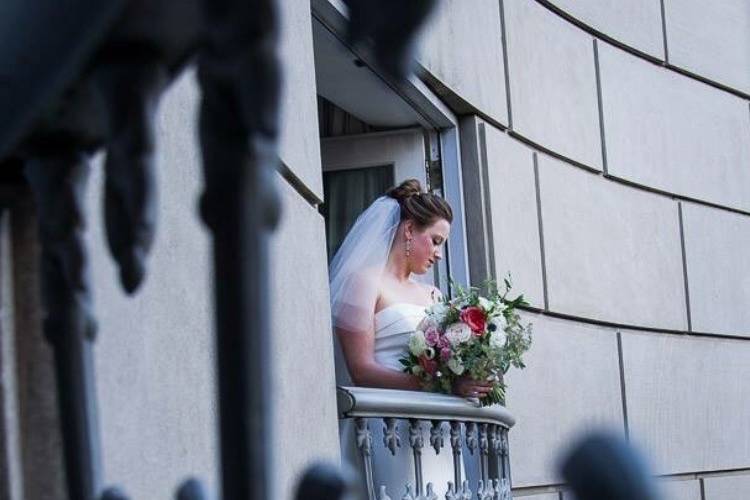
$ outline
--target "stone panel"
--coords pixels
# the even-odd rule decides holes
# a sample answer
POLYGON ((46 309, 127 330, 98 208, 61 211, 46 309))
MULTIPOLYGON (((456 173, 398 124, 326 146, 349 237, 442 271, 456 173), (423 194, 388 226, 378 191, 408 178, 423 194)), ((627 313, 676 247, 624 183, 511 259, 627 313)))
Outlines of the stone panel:
POLYGON ((540 241, 538 227, 535 181, 532 152, 529 148, 490 125, 484 124, 489 191, 494 252, 494 264, 498 281, 511 272, 515 292, 523 293, 529 302, 536 307, 544 308, 544 300, 540 241))
POLYGON ((664 49, 660 0, 633 0, 626 2, 615 0, 550 0, 551 3, 579 21, 596 30, 628 46, 652 56, 660 59, 664 59, 664 49))
POLYGON ((746 93, 750 95, 750 4, 745 0, 725 0, 708 4, 700 0, 664 0, 669 57, 670 63, 702 76, 746 93))
MULTIPOLYGON (((700 482, 696 480, 669 479, 658 480, 657 487, 661 496, 659 498, 663 500, 705 500, 701 498, 700 482)), ((563 496, 563 500, 577 500, 572 492, 565 492, 563 496)))
POLYGON ((601 146, 593 42, 589 35, 533 1, 506 1, 504 5, 506 18, 512 125, 513 130, 550 150, 596 169, 602 169, 601 146))
POLYGON ((465 116, 460 119, 460 134, 461 168, 467 240, 467 248, 469 263, 470 281, 475 284, 480 283, 491 275, 491 259, 489 241, 487 234, 488 227, 486 206, 484 202, 485 180, 483 161, 483 154, 484 148, 480 140, 480 126, 483 122, 475 116, 465 116))
POLYGON ((697 480, 661 480, 659 483, 659 487, 663 496, 663 500, 703 500, 701 496, 700 482, 697 480))
POLYGON ((750 420, 750 386, 742 381, 750 380, 750 342, 742 340, 716 339, 640 332, 622 332, 624 374, 630 438, 649 452, 657 474, 668 474, 750 467, 750 435, 747 431, 747 424, 750 420))
POLYGON ((711 332, 750 337, 750 309, 739 305, 750 303, 750 261, 747 257, 747 250, 750 246, 750 216, 744 215, 684 202, 683 210, 686 256, 692 326, 693 330, 701 332, 711 332))
POLYGON ((499 4, 498 0, 473 0, 471 8, 467 8, 464 0, 449 0, 441 3, 424 33, 421 54, 419 58, 420 63, 446 87, 479 110, 503 124, 508 124, 505 90, 505 69, 503 58, 501 23, 499 4))
POLYGON ((89 244, 92 265, 92 277, 99 328, 95 349, 105 484, 123 484, 132 498, 169 498, 180 481, 191 474, 206 481, 211 490, 216 486, 217 463, 214 359, 209 246, 207 234, 198 218, 197 202, 202 182, 195 122, 199 92, 191 73, 181 77, 165 96, 158 117, 157 163, 160 183, 158 206, 158 231, 148 266, 148 277, 135 297, 126 297, 117 283, 117 270, 109 256, 102 227, 101 206, 102 179, 101 161, 96 162, 89 188, 87 210, 91 214, 89 244))
POLYGON ((287 183, 280 179, 279 183, 284 199, 284 217, 271 246, 272 263, 271 274, 274 280, 272 295, 274 325, 273 329, 271 365, 274 371, 275 388, 273 392, 275 471, 278 488, 276 498, 292 498, 294 488, 301 472, 312 460, 326 459, 335 464, 339 463, 339 445, 332 335, 330 325, 327 258, 324 221, 318 211, 300 197, 287 183))
POLYGON ((521 496, 514 492, 513 498, 520 500, 560 500, 560 497, 558 493, 548 493, 531 495, 527 495, 521 496))
POLYGON ((704 478, 704 482, 705 500, 747 500, 750 496, 750 474, 744 473, 745 474, 708 477, 704 478))
POLYGON ((620 184, 540 154, 538 158, 549 306, 549 310, 584 317, 634 325, 648 325, 680 330, 687 329, 687 319, 677 203, 665 197, 620 184))
POLYGON ((507 406, 518 422, 510 432, 511 458, 514 487, 519 487, 558 483, 561 479, 556 475, 557 461, 567 445, 581 432, 605 426, 619 430, 624 430, 622 408, 616 333, 611 329, 537 315, 527 314, 523 317, 534 324, 533 344, 525 359, 528 367, 524 370, 511 370, 507 377, 508 388, 507 406))
POLYGON ((279 3, 281 19, 281 35, 280 56, 283 62, 284 80, 282 99, 282 122, 280 148, 280 159, 304 184, 313 193, 322 201, 323 189, 320 161, 320 147, 318 129, 318 118, 310 2, 284 1, 279 3))
POLYGON ((602 84, 602 99, 608 172, 636 183, 673 193, 732 207, 750 210, 750 143, 750 115, 747 102, 737 97, 652 64, 605 44, 600 44, 599 52, 602 84))

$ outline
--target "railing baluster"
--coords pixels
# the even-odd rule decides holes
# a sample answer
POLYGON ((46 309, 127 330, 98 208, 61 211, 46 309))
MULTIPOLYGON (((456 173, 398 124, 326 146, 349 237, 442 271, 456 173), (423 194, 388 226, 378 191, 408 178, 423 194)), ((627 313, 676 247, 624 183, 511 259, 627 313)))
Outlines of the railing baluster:
POLYGON ((494 480, 488 479, 485 485, 484 500, 494 500, 496 493, 495 482, 492 481, 494 480))
POLYGON ((432 482, 428 482, 426 486, 426 492, 424 496, 424 500, 438 500, 438 498, 434 491, 433 483, 432 482))
POLYGON ((408 482, 405 486, 405 492, 401 500, 415 500, 415 498, 412 493, 411 488, 411 486, 408 482))
POLYGON ((391 500, 391 498, 387 495, 386 488, 385 486, 381 485, 379 489, 379 491, 378 500, 391 500))
POLYGON ((476 422, 466 422, 466 443, 470 452, 473 457, 474 451, 478 445, 478 431, 476 422))
POLYGON ((453 454, 454 470, 454 479, 456 487, 457 491, 461 484, 462 479, 461 468, 461 422, 453 421, 451 423, 450 437, 453 454))
POLYGON ((460 499, 463 500, 472 500, 472 492, 469 486, 468 480, 464 480, 463 483, 460 499))
POLYGON ((449 481, 448 480, 447 487, 447 491, 445 496, 445 500, 459 500, 459 498, 457 494, 456 487, 453 482, 449 481))
POLYGON ((424 440, 420 420, 416 419, 410 419, 409 441, 413 451, 415 472, 415 483, 416 495, 418 496, 422 495, 423 489, 422 466, 421 457, 422 449, 424 445, 424 440))
POLYGON ((401 441, 398 432, 397 422, 396 418, 389 418, 384 419, 385 424, 383 430, 384 434, 383 439, 384 446, 388 448, 395 457, 396 452, 396 448, 401 446, 401 441))
POLYGON ((372 435, 366 418, 359 417, 355 418, 356 434, 356 442, 361 454, 365 471, 365 476, 368 499, 375 500, 372 465, 372 435))
POLYGON ((492 460, 491 461, 491 465, 494 470, 493 478, 498 479, 502 477, 502 464, 500 454, 500 448, 501 442, 500 433, 501 431, 499 425, 491 425, 489 430, 490 434, 489 436, 490 452, 492 460))
MULTIPOLYGON (((467 422, 465 425, 465 440, 470 453, 473 457, 475 451, 478 446, 478 427, 476 422, 467 422)), ((463 499, 467 500, 471 500, 471 491, 468 487, 468 483, 464 481, 463 499)), ((479 457, 480 467, 481 470, 481 457, 479 457)))
POLYGON ((500 428, 500 451, 503 475, 500 481, 501 491, 500 500, 512 500, 512 496, 511 487, 512 487, 509 455, 508 430, 504 428, 500 428))
POLYGON ((480 461, 481 479, 487 484, 489 484, 488 455, 489 448, 488 431, 488 424, 482 423, 479 427, 479 441, 478 439, 480 454, 480 461))
POLYGON ((508 434, 507 429, 501 429, 500 434, 500 451, 502 464, 503 474, 503 478, 510 480, 511 474, 510 470, 509 451, 508 434))
POLYGON ((512 496, 510 484, 509 480, 505 478, 501 479, 497 488, 497 500, 512 500, 512 496))
POLYGON ((435 449, 436 454, 439 454, 441 449, 444 445, 444 441, 443 422, 439 420, 432 420, 432 426, 430 432, 430 443, 434 450, 435 449))

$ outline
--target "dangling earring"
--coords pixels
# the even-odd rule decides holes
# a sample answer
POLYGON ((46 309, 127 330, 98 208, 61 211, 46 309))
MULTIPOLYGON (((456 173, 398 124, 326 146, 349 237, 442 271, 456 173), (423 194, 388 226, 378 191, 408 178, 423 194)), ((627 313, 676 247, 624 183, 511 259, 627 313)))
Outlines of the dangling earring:
POLYGON ((410 257, 411 249, 411 239, 407 239, 406 244, 406 256, 407 258, 410 257))

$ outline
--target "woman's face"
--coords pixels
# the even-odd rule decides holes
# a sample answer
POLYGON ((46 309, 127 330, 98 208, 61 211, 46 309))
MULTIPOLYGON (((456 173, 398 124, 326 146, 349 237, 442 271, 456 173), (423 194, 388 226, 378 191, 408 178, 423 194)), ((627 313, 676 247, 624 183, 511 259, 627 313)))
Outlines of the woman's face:
POLYGON ((410 232, 412 237, 411 244, 411 254, 409 258, 409 262, 412 272, 418 274, 425 274, 442 256, 443 246, 448 237, 450 229, 450 223, 442 218, 421 230, 415 226, 410 232))

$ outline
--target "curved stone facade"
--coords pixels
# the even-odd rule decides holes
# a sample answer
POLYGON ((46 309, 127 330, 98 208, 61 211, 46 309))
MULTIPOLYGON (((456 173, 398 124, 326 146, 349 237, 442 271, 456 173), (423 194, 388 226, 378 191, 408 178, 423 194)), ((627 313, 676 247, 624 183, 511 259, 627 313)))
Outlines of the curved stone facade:
POLYGON ((696 1, 642 0, 632 2, 500 0, 500 14, 466 8, 465 3, 453 0, 441 15, 462 17, 458 24, 439 18, 428 31, 422 63, 448 101, 467 101, 474 107, 461 121, 464 186, 489 185, 488 195, 465 191, 465 198, 481 195, 482 203, 466 206, 472 281, 512 272, 516 288, 527 293, 534 310, 527 314, 537 331, 527 370, 510 375, 509 408, 519 419, 512 435, 514 488, 536 500, 563 488, 554 470, 559 447, 578 431, 602 424, 618 427, 649 455, 656 473, 671 476, 663 485, 668 498, 718 500, 747 497, 750 472, 750 409, 744 380, 750 378, 750 268, 745 254, 750 240, 750 104, 747 81, 750 75, 750 5, 739 0, 714 5, 696 1), (486 67, 483 74, 505 76, 505 82, 495 84, 494 105, 476 97, 477 82, 465 80, 490 59, 503 68, 486 67), (475 52, 471 49, 492 36, 494 42, 475 52), (453 50, 434 54, 450 38, 453 50), (506 101, 507 118, 495 110, 506 101), (463 22, 469 16, 482 16, 482 22, 463 22))

